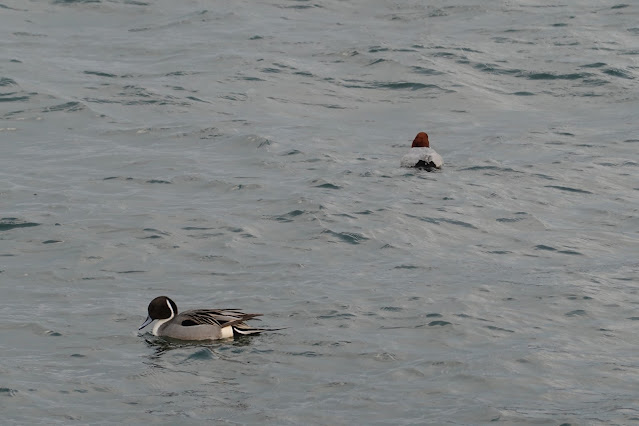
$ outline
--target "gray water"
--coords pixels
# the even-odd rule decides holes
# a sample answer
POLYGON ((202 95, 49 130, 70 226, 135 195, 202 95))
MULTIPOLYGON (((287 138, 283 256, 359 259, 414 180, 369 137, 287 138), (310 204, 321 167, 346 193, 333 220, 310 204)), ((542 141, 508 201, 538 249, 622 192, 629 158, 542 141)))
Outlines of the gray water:
POLYGON ((639 421, 639 293, 639 159, 639 3, 595 0, 433 1, 264 1, 0 0, 0 407, 4 424, 488 424, 628 424, 639 421), (170 295, 180 308, 236 308, 265 314, 260 325, 285 329, 242 340, 182 345, 137 332, 151 298, 170 295), (446 164, 440 173, 399 169, 399 160, 418 131, 426 131, 446 164))

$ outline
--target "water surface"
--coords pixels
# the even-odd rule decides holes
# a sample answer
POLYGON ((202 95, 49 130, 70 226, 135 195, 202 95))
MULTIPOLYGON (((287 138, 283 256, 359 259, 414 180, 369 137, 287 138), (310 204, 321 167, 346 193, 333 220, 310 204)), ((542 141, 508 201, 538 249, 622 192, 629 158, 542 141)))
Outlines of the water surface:
POLYGON ((638 104, 639 6, 631 3, 568 0, 560 4, 538 1, 485 2, 293 1, 26 1, 0 0, 0 22, 4 32, 0 75, 0 408, 9 424, 486 424, 628 424, 638 420, 637 296, 639 220, 638 104), (287 329, 252 338, 199 345, 170 343, 137 331, 151 298, 163 294, 173 297, 179 308, 232 307, 265 314, 260 325, 287 329), (442 173, 428 173, 399 168, 399 160, 418 131, 426 131, 445 163, 442 173))

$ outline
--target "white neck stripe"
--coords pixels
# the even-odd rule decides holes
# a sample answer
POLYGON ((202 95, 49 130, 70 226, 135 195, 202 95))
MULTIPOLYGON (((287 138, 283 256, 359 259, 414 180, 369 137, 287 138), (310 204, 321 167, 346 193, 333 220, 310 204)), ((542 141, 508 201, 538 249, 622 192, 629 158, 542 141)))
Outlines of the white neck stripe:
POLYGON ((158 336, 158 331, 161 325, 162 325, 171 319, 172 318, 167 318, 169 319, 164 319, 156 321, 156 323, 153 328, 152 333, 156 336, 158 336))
POLYGON ((169 301, 167 299, 167 304, 171 313, 170 317, 165 319, 157 320, 153 328, 152 333, 156 336, 158 336, 158 332, 161 325, 174 318, 175 314, 171 305, 169 301))
POLYGON ((175 314, 172 308, 171 304, 167 298, 166 302, 171 312, 171 316, 167 319, 169 320, 173 318, 175 314))

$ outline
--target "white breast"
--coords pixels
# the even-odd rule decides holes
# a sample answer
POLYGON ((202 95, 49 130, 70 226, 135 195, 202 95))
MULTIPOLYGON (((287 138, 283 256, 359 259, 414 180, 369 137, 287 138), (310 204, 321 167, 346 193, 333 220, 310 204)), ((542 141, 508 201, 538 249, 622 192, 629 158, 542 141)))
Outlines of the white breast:
POLYGON ((428 163, 432 162, 436 168, 441 168, 443 164, 443 160, 441 156, 432 148, 420 147, 411 148, 407 154, 403 156, 400 162, 401 167, 415 167, 417 163, 421 160, 428 164, 428 163))

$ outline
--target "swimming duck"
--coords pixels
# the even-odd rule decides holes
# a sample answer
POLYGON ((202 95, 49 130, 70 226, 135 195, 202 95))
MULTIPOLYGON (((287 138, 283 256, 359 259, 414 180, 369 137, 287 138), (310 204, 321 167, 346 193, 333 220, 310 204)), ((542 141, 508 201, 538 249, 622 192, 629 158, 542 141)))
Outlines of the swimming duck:
POLYGON ((158 320, 152 329, 153 335, 183 340, 213 340, 229 338, 244 335, 258 334, 263 331, 272 331, 276 329, 265 329, 252 327, 243 322, 263 314, 250 314, 244 313, 237 309, 224 309, 220 310, 206 309, 189 310, 179 314, 175 302, 166 296, 160 296, 153 299, 148 306, 148 316, 138 330, 141 330, 155 320, 158 320))
POLYGON ((435 169, 441 169, 443 162, 442 158, 434 149, 430 148, 428 136, 425 132, 418 133, 413 141, 411 149, 407 154, 403 156, 400 162, 401 167, 411 167, 423 169, 427 171, 431 171, 435 169))

